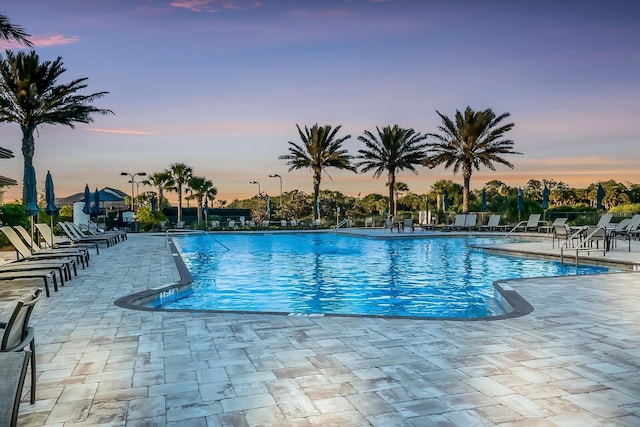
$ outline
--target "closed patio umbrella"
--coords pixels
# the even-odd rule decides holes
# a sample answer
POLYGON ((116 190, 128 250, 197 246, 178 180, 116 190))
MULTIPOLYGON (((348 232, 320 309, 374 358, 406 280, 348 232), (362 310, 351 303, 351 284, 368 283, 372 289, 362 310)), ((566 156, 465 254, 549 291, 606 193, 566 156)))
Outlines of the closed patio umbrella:
POLYGON ((486 211, 487 209, 487 201, 486 190, 483 188, 481 195, 481 209, 482 211, 486 211))
MULTIPOLYGON (((545 212, 546 214, 546 209, 548 209, 549 205, 549 199, 550 191, 547 186, 545 186, 542 193, 543 197, 542 204, 542 208, 545 212)), ((545 219, 544 216, 543 219, 545 219)))
POLYGON ((100 205, 101 200, 100 193, 96 187, 96 189, 93 195, 94 203, 92 207, 92 213, 97 216, 96 217, 96 223, 99 223, 99 217, 98 219, 101 210, 100 205))
MULTIPOLYGON (((26 214, 30 217, 31 239, 33 245, 34 229, 34 221, 33 217, 37 215, 39 211, 39 207, 37 203, 37 186, 35 170, 33 166, 29 165, 26 170, 25 183, 26 190, 25 192, 26 200, 24 201, 26 214)), ((33 252, 33 247, 31 247, 31 251, 33 252)))
POLYGON ((45 196, 46 204, 45 211, 50 217, 51 241, 53 243, 53 216, 58 214, 59 208, 55 204, 55 196, 53 180, 49 170, 48 170, 45 182, 45 196))
POLYGON ((90 215, 91 213, 91 194, 89 189, 88 184, 85 185, 84 196, 84 206, 82 210, 82 212, 86 214, 86 215, 90 215))
POLYGON ((601 184, 599 182, 597 189, 597 209, 603 209, 603 200, 605 196, 605 191, 601 184))
POLYGON ((524 208, 523 203, 523 191, 519 188, 518 187, 517 200, 517 208, 519 217, 518 220, 519 222, 521 219, 521 212, 524 208))

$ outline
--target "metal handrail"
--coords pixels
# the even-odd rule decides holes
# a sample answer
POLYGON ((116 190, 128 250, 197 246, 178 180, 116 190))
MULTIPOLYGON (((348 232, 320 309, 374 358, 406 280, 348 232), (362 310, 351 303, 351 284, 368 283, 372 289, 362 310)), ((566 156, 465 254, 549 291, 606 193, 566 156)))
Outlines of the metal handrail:
POLYGON ((334 230, 336 230, 346 224, 349 224, 349 227, 347 228, 350 228, 350 219, 346 218, 335 225, 334 230))
POLYGON ((197 233, 202 234, 220 245, 228 251, 230 251, 230 249, 225 245, 210 235, 210 234, 203 230, 190 230, 173 228, 171 229, 167 229, 165 232, 165 248, 167 247, 167 243, 169 234, 171 232, 182 233, 186 233, 188 234, 193 233, 197 233))

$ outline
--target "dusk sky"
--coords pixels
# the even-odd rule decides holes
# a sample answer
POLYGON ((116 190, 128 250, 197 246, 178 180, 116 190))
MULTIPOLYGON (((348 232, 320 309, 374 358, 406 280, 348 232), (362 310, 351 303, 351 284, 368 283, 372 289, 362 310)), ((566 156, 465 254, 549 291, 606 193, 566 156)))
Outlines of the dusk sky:
MULTIPOLYGON (((516 127, 507 135, 523 155, 507 157, 516 167, 474 171, 471 184, 474 189, 495 178, 517 187, 532 179, 556 179, 580 188, 604 179, 640 183, 640 119, 640 4, 635 0, 598 1, 296 0, 24 0, 3 2, 0 12, 29 33, 42 62, 61 56, 66 70, 58 83, 88 76, 88 92, 110 92, 94 105, 114 111, 114 116, 97 116, 90 125, 41 127, 36 135, 34 165, 42 188, 47 170, 52 172, 58 198, 82 191, 87 182, 91 189, 109 186, 131 193, 131 186, 119 172, 158 172, 179 161, 192 166, 195 174, 212 180, 222 201, 253 196, 258 189, 248 181, 260 181, 262 191, 278 196, 280 183, 268 174, 281 174, 284 192, 295 188, 312 194, 311 170, 290 171, 278 156, 287 153, 289 141, 299 142, 296 125, 343 125, 339 136, 352 135, 345 146, 353 156, 364 145, 356 139, 363 131, 396 124, 424 133, 436 132, 440 121, 435 110, 452 117, 456 110, 492 108, 497 114, 508 112, 516 127)), ((328 169, 320 188, 350 194, 386 193, 385 178, 328 169)), ((16 158, 0 162, 0 174, 22 182, 21 130, 17 124, 1 124, 0 146, 13 150, 16 158)), ((436 180, 449 179, 461 184, 462 177, 440 167, 434 169, 420 168, 417 176, 407 171, 398 173, 398 181, 406 182, 413 193, 425 193, 436 180)), ((21 198, 22 185, 7 189, 5 202, 21 198)))

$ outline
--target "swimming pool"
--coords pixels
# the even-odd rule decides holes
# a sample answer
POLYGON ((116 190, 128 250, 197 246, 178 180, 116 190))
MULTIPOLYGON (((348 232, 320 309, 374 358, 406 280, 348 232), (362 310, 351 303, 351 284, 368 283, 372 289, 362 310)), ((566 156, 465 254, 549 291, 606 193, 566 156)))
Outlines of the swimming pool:
POLYGON ((188 296, 169 300, 157 306, 164 309, 176 309, 308 314, 322 314, 426 317, 435 318, 480 318, 499 315, 510 309, 492 284, 498 279, 576 274, 594 274, 609 271, 602 267, 562 265, 554 262, 490 254, 472 248, 471 244, 488 245, 497 239, 488 237, 463 237, 396 239, 372 239, 327 233, 267 234, 252 233, 209 236, 201 235, 175 236, 173 241, 193 278, 192 289, 188 296))

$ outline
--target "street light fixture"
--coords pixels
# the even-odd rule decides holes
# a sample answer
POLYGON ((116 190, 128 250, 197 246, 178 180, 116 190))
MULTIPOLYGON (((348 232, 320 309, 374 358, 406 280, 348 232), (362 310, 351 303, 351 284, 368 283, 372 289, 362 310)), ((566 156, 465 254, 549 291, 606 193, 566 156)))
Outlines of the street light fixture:
POLYGON ((278 174, 272 174, 268 176, 271 178, 279 178, 280 184, 280 208, 282 208, 283 202, 282 182, 282 177, 278 174))
POLYGON ((252 184, 256 184, 258 187, 258 197, 260 197, 261 196, 260 183, 256 181, 251 181, 248 183, 252 184))
POLYGON ((137 176, 147 176, 146 172, 139 172, 135 173, 121 172, 120 175, 123 176, 129 176, 130 178, 131 185, 132 189, 131 194, 131 211, 134 211, 134 202, 135 196, 134 191, 134 184, 136 183, 135 178, 137 176))

